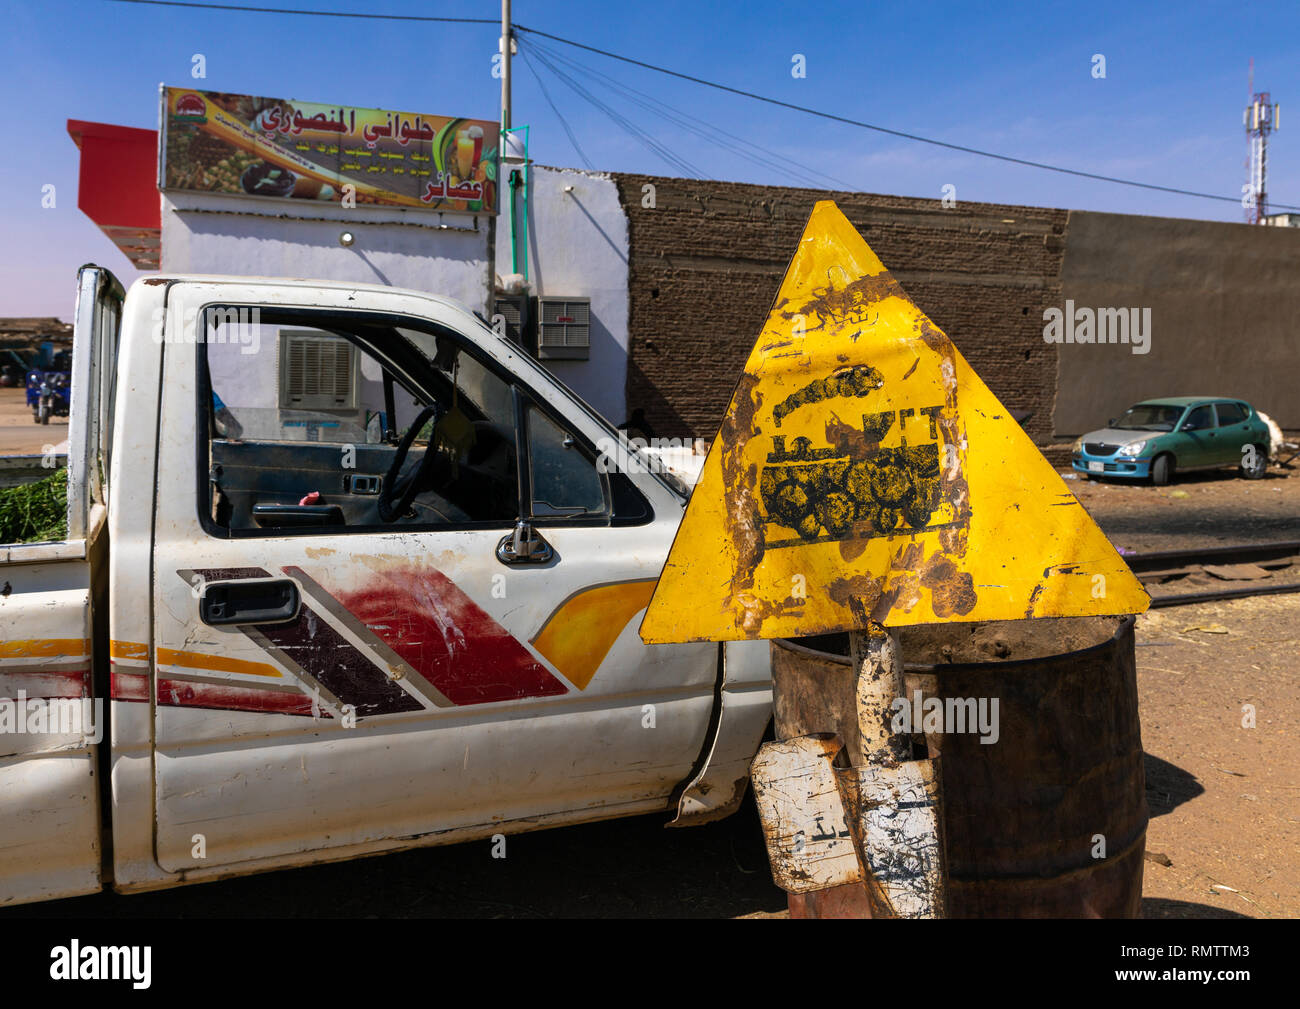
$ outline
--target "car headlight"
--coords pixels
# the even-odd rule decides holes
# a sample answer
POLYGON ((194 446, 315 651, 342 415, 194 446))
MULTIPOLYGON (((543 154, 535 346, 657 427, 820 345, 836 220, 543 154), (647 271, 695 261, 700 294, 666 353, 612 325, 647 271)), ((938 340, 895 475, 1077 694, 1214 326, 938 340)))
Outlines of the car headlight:
POLYGON ((1084 439, 1081 435, 1073 443, 1071 451, 1074 453, 1078 453, 1082 452, 1084 439))
POLYGON ((1127 444, 1121 447, 1118 451, 1117 455, 1127 457, 1134 457, 1140 454, 1146 448, 1147 442, 1144 440, 1127 444))

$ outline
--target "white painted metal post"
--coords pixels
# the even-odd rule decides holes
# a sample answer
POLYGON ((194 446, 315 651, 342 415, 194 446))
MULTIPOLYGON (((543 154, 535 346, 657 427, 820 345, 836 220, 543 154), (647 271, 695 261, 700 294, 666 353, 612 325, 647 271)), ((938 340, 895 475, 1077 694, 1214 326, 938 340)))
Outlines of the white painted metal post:
POLYGON ((856 778, 856 789, 850 787, 846 796, 863 878, 885 910, 899 918, 933 918, 946 916, 946 864, 942 827, 941 792, 937 761, 913 759, 909 734, 894 731, 895 699, 905 699, 904 666, 897 635, 874 621, 867 621, 866 630, 850 632, 850 653, 856 674, 855 699, 861 751, 848 779, 856 778))
POLYGON ((850 655, 855 674, 856 711, 862 750, 853 763, 860 766, 875 765, 893 766, 912 757, 910 741, 906 735, 894 732, 891 726, 894 700, 905 696, 904 669, 897 634, 870 620, 865 630, 850 632, 850 655))

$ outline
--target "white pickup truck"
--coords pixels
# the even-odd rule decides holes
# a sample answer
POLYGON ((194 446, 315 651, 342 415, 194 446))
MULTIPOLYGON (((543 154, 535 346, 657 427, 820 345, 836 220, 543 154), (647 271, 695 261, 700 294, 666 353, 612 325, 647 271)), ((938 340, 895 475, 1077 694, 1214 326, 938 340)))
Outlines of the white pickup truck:
POLYGON ((643 645, 636 630, 684 510, 686 493, 542 367, 455 302, 415 292, 333 282, 174 276, 142 278, 127 293, 106 269, 82 268, 76 309, 65 540, 0 546, 0 903, 12 904, 113 889, 132 891, 667 809, 677 825, 713 820, 736 809, 772 708, 766 643, 643 645))

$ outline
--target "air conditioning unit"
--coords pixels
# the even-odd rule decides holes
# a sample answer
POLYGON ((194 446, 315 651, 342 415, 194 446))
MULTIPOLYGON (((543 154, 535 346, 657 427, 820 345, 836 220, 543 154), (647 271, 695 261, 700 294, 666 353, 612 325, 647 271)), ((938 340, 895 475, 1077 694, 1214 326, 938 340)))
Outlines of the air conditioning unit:
POLYGON ((496 318, 499 314, 504 320, 506 337, 527 350, 531 354, 536 355, 536 339, 534 322, 533 297, 527 294, 510 295, 498 293, 493 299, 491 313, 494 327, 496 318))
POLYGON ((585 360, 589 358, 590 334, 590 298, 577 297, 543 296, 538 298, 538 358, 545 359, 585 360))
POLYGON ((280 329, 279 335, 280 405, 281 409, 312 410, 355 410, 357 406, 357 365, 356 348, 345 339, 317 331, 280 329))

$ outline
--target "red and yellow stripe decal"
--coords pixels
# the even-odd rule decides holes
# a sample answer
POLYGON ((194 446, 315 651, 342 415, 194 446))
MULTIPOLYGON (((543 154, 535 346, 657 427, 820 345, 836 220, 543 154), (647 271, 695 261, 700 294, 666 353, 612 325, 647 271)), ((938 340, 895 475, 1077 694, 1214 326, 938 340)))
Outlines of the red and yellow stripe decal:
POLYGON ((0 642, 0 660, 23 658, 52 658, 89 656, 89 640, 81 638, 60 638, 56 639, 23 639, 4 642, 0 642))
MULTIPOLYGON (((314 703, 307 686, 313 681, 344 703, 353 703, 359 715, 419 710, 423 703, 400 689, 393 680, 393 669, 405 670, 421 697, 439 708, 561 694, 568 690, 515 638, 440 572, 419 568, 386 570, 362 591, 350 593, 322 585, 300 567, 282 569, 303 586, 304 600, 299 621, 253 628, 246 636, 269 650, 280 665, 221 655, 118 640, 110 641, 112 700, 146 702, 151 699, 150 662, 157 666, 156 704, 311 715, 314 703), (321 614, 330 614, 367 647, 359 650, 328 623, 321 614), (221 674, 263 678, 264 684, 226 680, 221 674), (439 621, 419 601, 437 599, 439 621)), ((586 587, 561 602, 531 641, 534 650, 579 690, 585 690, 632 618, 647 607, 657 581, 651 578, 586 587)), ((260 569, 216 569, 199 572, 206 581, 269 575, 260 569)), ((329 714, 317 704, 316 715, 329 714)))
POLYGON ((581 690, 585 690, 616 640, 633 616, 648 605, 656 583, 655 578, 601 585, 581 590, 564 601, 549 618, 531 642, 539 653, 581 690))

